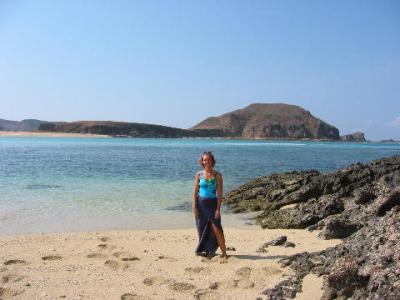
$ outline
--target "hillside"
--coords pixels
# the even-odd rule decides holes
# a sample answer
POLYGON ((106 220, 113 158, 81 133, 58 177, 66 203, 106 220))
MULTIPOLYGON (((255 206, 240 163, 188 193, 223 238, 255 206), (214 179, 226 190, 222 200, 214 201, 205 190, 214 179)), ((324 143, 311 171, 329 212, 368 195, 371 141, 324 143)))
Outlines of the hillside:
POLYGON ((36 131, 40 125, 41 124, 46 122, 44 121, 33 119, 27 119, 20 121, 14 121, 2 119, 0 119, 0 130, 7 131, 36 131))
POLYGON ((105 135, 116 136, 143 137, 163 137, 167 138, 188 137, 193 136, 192 132, 187 130, 159 125, 136 123, 105 121, 80 121, 78 122, 60 122, 41 124, 38 129, 42 131, 72 133, 85 133, 105 135))
POLYGON ((210 117, 191 128, 191 130, 198 131, 212 130, 220 135, 225 137, 248 138, 267 138, 302 139, 318 139, 339 140, 339 131, 338 129, 315 117, 309 112, 298 106, 285 104, 263 104, 259 103, 250 105, 245 108, 230 112, 217 117, 210 117))

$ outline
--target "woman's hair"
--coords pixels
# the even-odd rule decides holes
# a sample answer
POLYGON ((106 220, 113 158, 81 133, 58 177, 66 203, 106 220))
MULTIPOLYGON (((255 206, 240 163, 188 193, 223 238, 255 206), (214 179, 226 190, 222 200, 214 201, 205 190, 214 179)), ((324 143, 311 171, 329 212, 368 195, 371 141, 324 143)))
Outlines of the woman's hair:
POLYGON ((212 165, 214 168, 216 161, 214 157, 214 156, 211 151, 207 151, 203 152, 200 156, 200 157, 198 161, 201 166, 204 167, 203 163, 202 160, 203 162, 203 158, 204 156, 208 156, 211 158, 212 162, 212 165))

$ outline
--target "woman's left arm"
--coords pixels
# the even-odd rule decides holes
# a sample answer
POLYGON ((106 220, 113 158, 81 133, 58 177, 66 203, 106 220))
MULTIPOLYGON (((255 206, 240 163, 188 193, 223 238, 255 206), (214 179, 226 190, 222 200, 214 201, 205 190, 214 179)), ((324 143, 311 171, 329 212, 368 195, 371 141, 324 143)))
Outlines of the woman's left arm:
POLYGON ((223 179, 221 174, 219 173, 217 173, 217 209, 215 214, 215 218, 218 219, 219 219, 221 215, 220 210, 222 202, 223 188, 223 179))

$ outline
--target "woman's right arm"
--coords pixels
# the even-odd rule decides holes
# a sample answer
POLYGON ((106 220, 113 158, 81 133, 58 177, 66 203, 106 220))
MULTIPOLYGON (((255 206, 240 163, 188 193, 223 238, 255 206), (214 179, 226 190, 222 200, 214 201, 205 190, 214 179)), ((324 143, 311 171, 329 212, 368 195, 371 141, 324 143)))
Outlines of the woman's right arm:
POLYGON ((198 200, 199 182, 199 175, 198 172, 195 176, 194 183, 194 187, 192 199, 192 210, 195 216, 198 217, 199 211, 198 213, 198 208, 197 204, 198 200))

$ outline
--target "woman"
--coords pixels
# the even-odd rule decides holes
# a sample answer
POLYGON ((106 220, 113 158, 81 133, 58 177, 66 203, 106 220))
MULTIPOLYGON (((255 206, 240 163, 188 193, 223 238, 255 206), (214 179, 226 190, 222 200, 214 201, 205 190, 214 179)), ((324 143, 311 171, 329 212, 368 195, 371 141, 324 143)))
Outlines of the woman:
POLYGON ((225 240, 221 223, 221 213, 220 211, 222 200, 223 179, 221 174, 213 169, 216 162, 212 152, 204 152, 200 157, 199 162, 204 170, 199 172, 195 176, 193 198, 192 208, 196 219, 196 224, 199 236, 199 243, 196 249, 196 254, 200 255, 204 254, 209 256, 213 256, 219 246, 222 252, 221 258, 221 262, 226 262, 227 258, 225 240))

